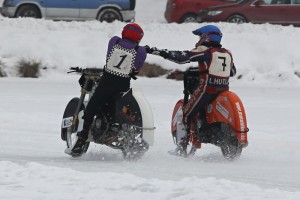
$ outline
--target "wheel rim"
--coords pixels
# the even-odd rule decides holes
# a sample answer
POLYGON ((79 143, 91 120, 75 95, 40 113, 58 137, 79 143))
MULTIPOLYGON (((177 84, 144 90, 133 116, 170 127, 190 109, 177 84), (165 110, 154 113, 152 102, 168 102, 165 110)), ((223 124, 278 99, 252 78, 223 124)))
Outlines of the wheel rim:
POLYGON ((182 22, 187 23, 191 23, 196 22, 196 19, 193 17, 188 17, 182 22))
POLYGON ((68 148, 72 148, 75 144, 75 143, 77 140, 77 134, 76 132, 72 132, 73 128, 73 124, 72 126, 68 127, 67 132, 67 142, 68 148))
POLYGON ((36 12, 35 12, 32 10, 27 10, 29 11, 25 11, 23 15, 23 17, 31 17, 36 18, 37 16, 36 12))
POLYGON ((108 11, 104 13, 101 18, 100 21, 105 21, 110 23, 116 20, 120 20, 119 16, 117 16, 114 12, 110 11, 108 11))
POLYGON ((230 22, 240 24, 245 23, 245 20, 243 18, 239 17, 235 17, 231 19, 230 22))

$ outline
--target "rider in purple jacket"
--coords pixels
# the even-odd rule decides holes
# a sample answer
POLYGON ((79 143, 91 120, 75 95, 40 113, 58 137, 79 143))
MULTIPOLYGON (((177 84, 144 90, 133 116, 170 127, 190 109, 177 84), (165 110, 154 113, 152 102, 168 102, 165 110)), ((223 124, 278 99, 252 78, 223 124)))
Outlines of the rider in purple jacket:
POLYGON ((111 102, 115 96, 121 92, 125 92, 129 90, 130 86, 130 82, 131 78, 135 78, 134 75, 136 75, 142 67, 145 61, 147 53, 144 47, 139 46, 139 41, 140 42, 144 34, 142 29, 137 23, 131 23, 126 25, 123 29, 122 34, 122 38, 115 36, 111 38, 109 42, 108 47, 106 58, 106 66, 105 64, 103 75, 100 80, 95 92, 88 103, 84 113, 83 120, 84 118, 83 130, 77 133, 78 139, 72 150, 72 153, 80 155, 83 153, 83 148, 88 137, 88 133, 91 125, 93 121, 94 117, 103 106, 107 103, 111 102))

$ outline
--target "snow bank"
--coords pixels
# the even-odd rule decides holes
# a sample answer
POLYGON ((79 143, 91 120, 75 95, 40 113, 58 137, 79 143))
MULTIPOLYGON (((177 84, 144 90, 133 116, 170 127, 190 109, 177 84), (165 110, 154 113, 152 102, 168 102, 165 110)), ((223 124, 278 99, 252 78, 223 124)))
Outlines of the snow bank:
MULTIPOLYGON (((16 71, 15 67, 16 63, 22 59, 29 60, 34 60, 40 62, 49 70, 53 70, 58 73, 65 73, 70 66, 95 67, 103 67, 105 63, 105 59, 107 44, 110 38, 115 35, 119 35, 125 23, 117 22, 110 24, 95 21, 83 22, 56 22, 48 20, 22 19, 11 19, 0 17, 0 24, 1 29, 0 36, 1 45, 0 48, 0 60, 4 64, 3 68, 7 72, 9 76, 16 76, 16 71)), ((221 23, 217 24, 223 32, 223 45, 232 51, 238 72, 242 77, 241 82, 252 82, 276 85, 280 84, 295 85, 300 85, 300 78, 294 73, 300 73, 300 58, 296 50, 300 41, 300 29, 291 26, 261 25, 246 24, 240 25, 221 23)), ((145 35, 141 45, 155 46, 159 48, 165 48, 173 50, 187 50, 192 49, 198 38, 190 32, 200 26, 200 24, 186 24, 146 23, 141 22, 140 24, 144 29, 145 35)), ((188 64, 182 66, 152 55, 147 56, 147 62, 160 65, 165 68, 170 69, 183 69, 189 66, 196 66, 196 63, 188 64)))

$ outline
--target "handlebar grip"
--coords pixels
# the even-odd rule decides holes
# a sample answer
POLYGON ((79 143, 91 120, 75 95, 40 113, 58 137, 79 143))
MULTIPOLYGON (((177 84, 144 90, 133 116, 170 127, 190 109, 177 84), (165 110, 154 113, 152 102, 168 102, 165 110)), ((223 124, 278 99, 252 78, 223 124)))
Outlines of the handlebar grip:
POLYGON ((81 72, 83 70, 81 68, 77 67, 70 67, 70 71, 71 70, 78 72, 81 72))
POLYGON ((91 74, 98 74, 103 73, 103 69, 99 68, 87 68, 83 70, 84 73, 91 74))
POLYGON ((67 73, 72 73, 74 72, 86 75, 93 76, 101 75, 103 73, 103 69, 99 68, 86 68, 82 69, 84 68, 74 67, 70 67, 70 70, 72 70, 67 73))

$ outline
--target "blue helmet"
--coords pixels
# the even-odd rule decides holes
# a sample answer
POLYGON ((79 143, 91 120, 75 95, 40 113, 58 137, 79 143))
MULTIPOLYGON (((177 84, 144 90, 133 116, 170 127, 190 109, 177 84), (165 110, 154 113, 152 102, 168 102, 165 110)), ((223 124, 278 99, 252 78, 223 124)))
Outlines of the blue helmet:
POLYGON ((197 45, 199 46, 200 45, 203 43, 213 42, 218 43, 220 44, 222 36, 222 34, 220 30, 217 26, 211 25, 207 25, 193 31, 193 34, 200 36, 200 40, 197 45))

